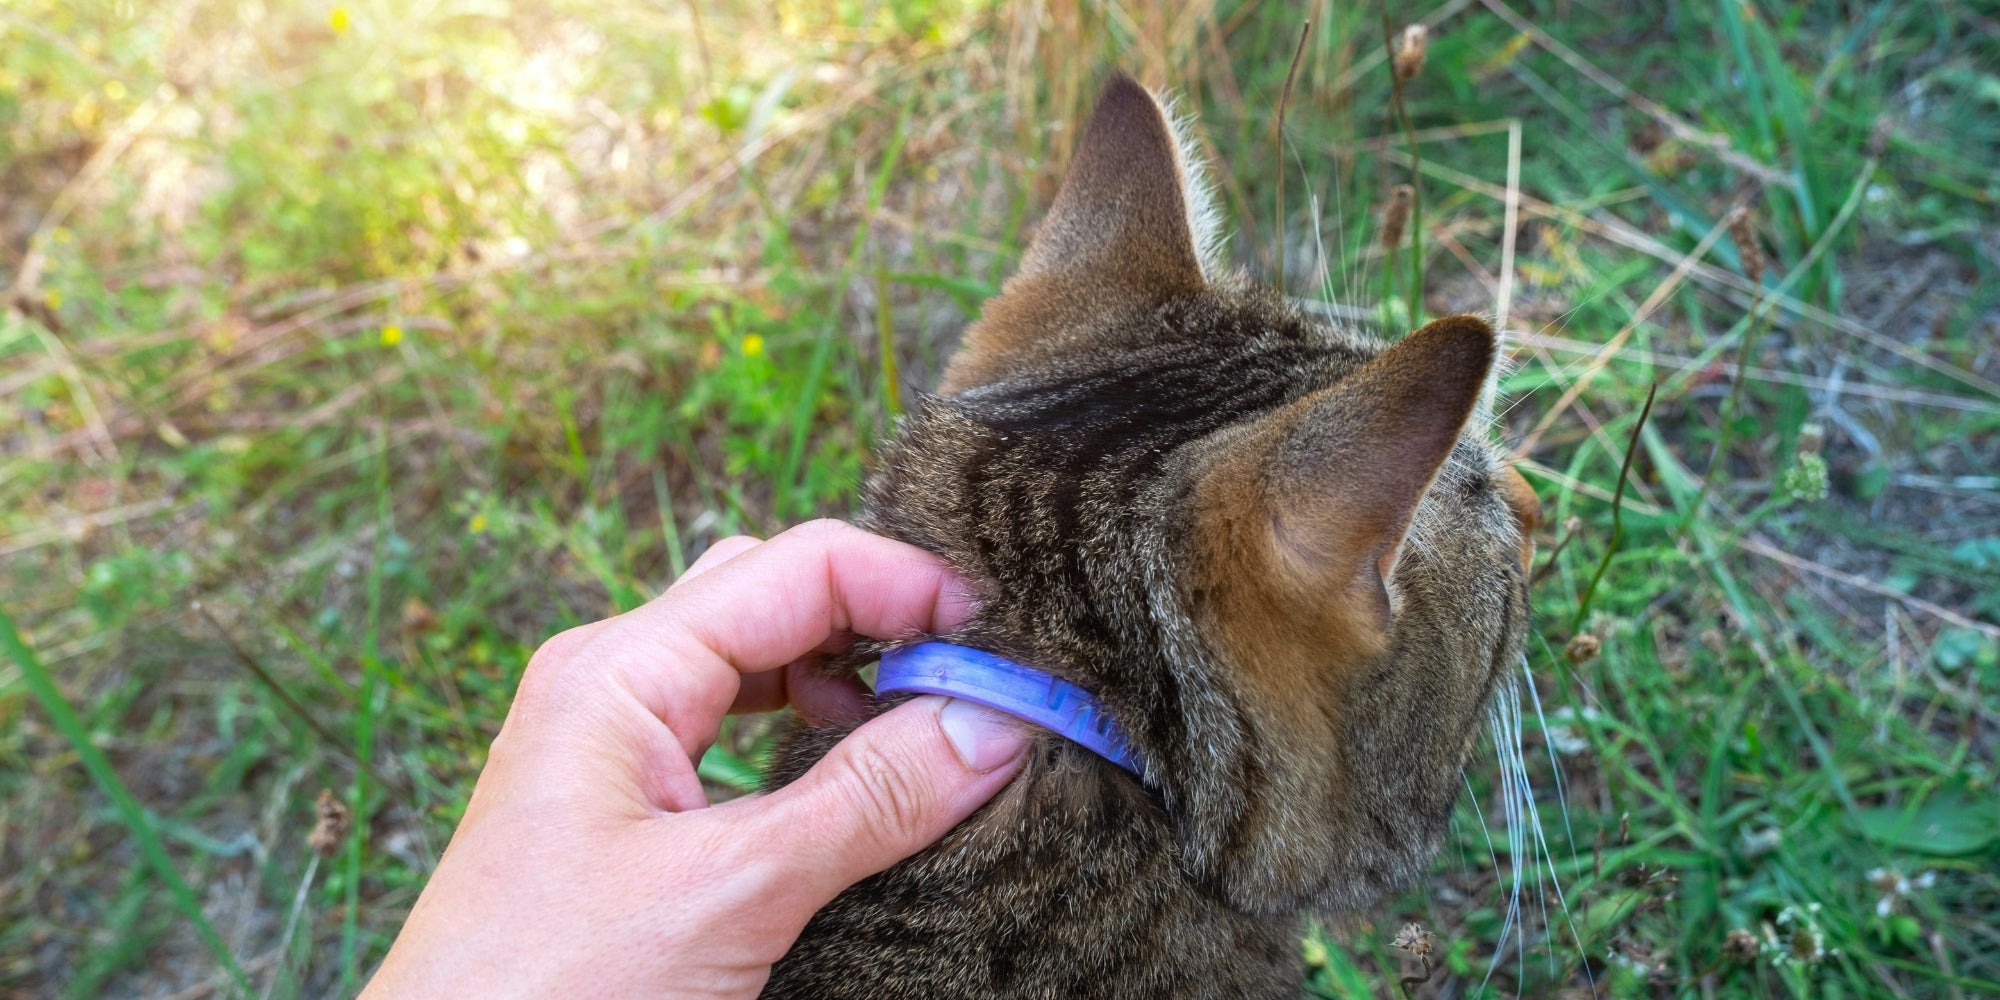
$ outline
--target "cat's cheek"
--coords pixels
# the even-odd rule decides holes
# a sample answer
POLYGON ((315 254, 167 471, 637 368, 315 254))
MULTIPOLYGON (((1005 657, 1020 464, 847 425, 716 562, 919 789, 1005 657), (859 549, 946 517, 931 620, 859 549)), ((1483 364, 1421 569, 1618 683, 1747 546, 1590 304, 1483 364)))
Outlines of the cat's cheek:
POLYGON ((1516 468, 1507 465, 1497 477, 1497 485, 1513 516, 1520 532, 1519 557, 1524 573, 1531 568, 1536 549, 1533 535, 1544 519, 1542 505, 1532 487, 1516 468))

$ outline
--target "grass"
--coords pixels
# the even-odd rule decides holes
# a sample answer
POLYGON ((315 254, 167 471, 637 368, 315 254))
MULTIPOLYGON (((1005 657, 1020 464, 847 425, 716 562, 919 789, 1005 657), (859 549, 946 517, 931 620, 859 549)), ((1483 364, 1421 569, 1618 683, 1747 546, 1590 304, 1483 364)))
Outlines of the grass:
MULTIPOLYGON (((2000 335, 2000 24, 1976 4, 1673 2, 1648 13, 1572 0, 1452 0, 1419 9, 1432 28, 1424 70, 1392 92, 1379 6, 1311 5, 1312 33, 1276 5, 1200 3, 1175 11, 1051 4, 534 5, 96 5, 24 0, 0 12, 0 277, 0 606, 20 630, 0 669, 0 993, 41 997, 248 993, 282 997, 351 992, 383 952, 453 825, 528 654, 549 633, 646 600, 715 538, 848 511, 866 454, 1007 272, 1051 193, 1096 79, 1113 63, 1181 91, 1200 118, 1245 267, 1395 332, 1426 315, 1505 308, 1516 344, 1506 428, 1549 512, 1522 734, 1537 817, 1509 838, 1506 772, 1476 765, 1433 878, 1375 912, 1331 917, 1303 940, 1311 993, 1392 996, 1421 966, 1391 944, 1407 921, 1439 935, 1429 996, 1975 997, 2000 994, 1999 735, 2000 335), (321 787, 363 818, 324 862, 306 847, 321 787), (1380 211, 1395 184, 1419 189, 1417 233, 1384 249, 1380 211), (1766 272, 1753 278, 1727 220, 1742 205, 1766 272), (1296 51, 1280 164, 1271 139, 1296 51)), ((753 784, 762 726, 744 719, 701 767, 719 795, 753 784)))

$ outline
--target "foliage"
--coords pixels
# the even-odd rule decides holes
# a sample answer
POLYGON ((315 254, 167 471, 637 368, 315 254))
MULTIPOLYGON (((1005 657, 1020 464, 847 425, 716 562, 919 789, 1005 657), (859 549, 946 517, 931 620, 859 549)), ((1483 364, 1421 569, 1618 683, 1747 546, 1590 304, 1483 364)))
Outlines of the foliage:
MULTIPOLYGON (((1315 3, 1278 156, 1272 133, 1301 25, 1278 5, 742 4, 112 4, 22 0, 0 11, 0 274, 0 604, 24 634, 0 674, 0 988, 39 998, 234 989, 232 964, 273 997, 350 992, 384 950, 454 823, 530 650, 551 632, 647 600, 715 538, 848 510, 869 450, 1010 267, 1056 179, 1098 75, 1113 62, 1182 91, 1208 139, 1239 262, 1324 308, 1395 334, 1425 313, 1502 312, 1517 338, 1502 422, 1548 508, 1522 739, 1537 812, 1508 834, 1507 781, 1476 767, 1433 879, 1375 912, 1334 917, 1303 941, 1313 991, 1389 995, 1415 968, 1392 940, 1411 921, 1437 934, 1437 995, 1979 995, 2000 993, 1993 748, 2000 740, 2000 482, 2000 256, 2000 78, 1992 17, 1967 4, 1680 2, 1653 7, 1458 0, 1434 7, 1423 69, 1392 91, 1380 7, 1315 3), (367 819, 323 862, 305 846, 321 786, 367 819), (1395 185, 1412 184, 1414 236, 1384 247, 1380 213, 1395 185)), ((718 796, 749 783, 765 727, 745 719, 702 764, 718 796)))

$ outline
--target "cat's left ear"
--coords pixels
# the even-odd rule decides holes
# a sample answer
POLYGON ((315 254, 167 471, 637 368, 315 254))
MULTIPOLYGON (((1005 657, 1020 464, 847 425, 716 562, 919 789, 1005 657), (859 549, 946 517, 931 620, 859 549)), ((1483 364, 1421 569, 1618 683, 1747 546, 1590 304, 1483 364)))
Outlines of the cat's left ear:
POLYGON ((1024 256, 1019 271, 985 307, 950 366, 940 390, 949 393, 990 381, 1007 371, 1066 349, 1087 348, 1093 329, 1207 284, 1199 245, 1209 224, 1198 172, 1157 98, 1122 72, 1109 80, 1078 142, 1064 183, 1024 256))
MULTIPOLYGON (((1451 455, 1483 391, 1498 350, 1491 326, 1474 316, 1442 318, 1398 341, 1335 385, 1273 413, 1252 427, 1206 476, 1199 492, 1208 589, 1220 597, 1224 631, 1242 637, 1312 636, 1356 659, 1381 653, 1390 639, 1391 611, 1387 580, 1421 500, 1451 455)), ((1287 658, 1266 647, 1259 657, 1274 662, 1287 658)))

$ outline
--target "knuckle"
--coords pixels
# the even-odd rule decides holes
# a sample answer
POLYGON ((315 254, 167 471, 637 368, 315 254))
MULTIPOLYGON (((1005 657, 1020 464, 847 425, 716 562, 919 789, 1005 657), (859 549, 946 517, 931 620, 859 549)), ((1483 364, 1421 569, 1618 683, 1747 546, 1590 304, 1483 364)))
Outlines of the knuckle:
POLYGON ((546 704, 554 694, 564 667, 575 660, 589 641, 591 632, 587 627, 579 626, 561 632, 544 642, 530 658, 523 672, 515 700, 536 704, 546 704))
POLYGON ((820 540, 831 540, 860 530, 845 522, 831 518, 820 518, 801 523, 790 531, 802 537, 820 540))
POLYGON ((531 660, 541 660, 558 661, 570 659, 587 642, 594 631, 590 626, 578 625, 560 632, 543 643, 531 660))
POLYGON ((584 626, 577 626, 559 633, 545 641, 530 658, 524 677, 553 672, 554 668, 573 659, 590 638, 591 630, 584 626))
POLYGON ((852 747, 837 757, 841 769, 833 776, 835 787, 841 790, 860 822, 864 835, 886 845, 900 844, 919 834, 931 809, 933 796, 919 777, 900 767, 880 747, 865 744, 852 747))

